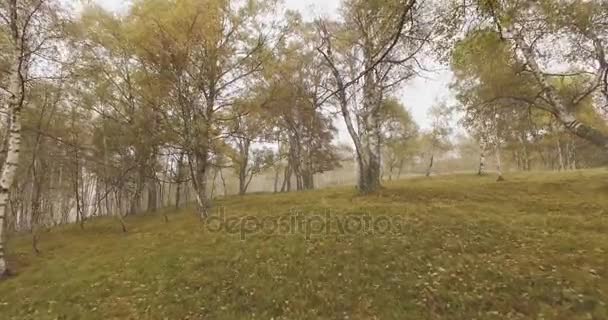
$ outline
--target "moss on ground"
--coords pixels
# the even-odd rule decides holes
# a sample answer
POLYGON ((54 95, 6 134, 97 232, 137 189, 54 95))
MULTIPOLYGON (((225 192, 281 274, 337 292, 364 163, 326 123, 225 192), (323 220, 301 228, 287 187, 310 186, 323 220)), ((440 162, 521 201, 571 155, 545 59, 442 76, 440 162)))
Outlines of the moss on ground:
POLYGON ((222 217, 225 222, 220 230, 219 219, 202 224, 190 209, 169 213, 170 223, 165 223, 161 215, 148 215, 126 219, 131 231, 123 235, 117 220, 103 219, 89 222, 83 231, 77 226, 57 228, 40 236, 41 255, 32 254, 29 236, 14 236, 9 243, 11 265, 17 269, 17 275, 0 283, 0 319, 383 319, 608 319, 608 172, 604 170, 562 173, 517 174, 498 184, 494 177, 454 176, 413 179, 389 183, 383 191, 369 196, 358 196, 353 187, 277 195, 255 195, 228 198, 217 203, 214 217, 222 217))

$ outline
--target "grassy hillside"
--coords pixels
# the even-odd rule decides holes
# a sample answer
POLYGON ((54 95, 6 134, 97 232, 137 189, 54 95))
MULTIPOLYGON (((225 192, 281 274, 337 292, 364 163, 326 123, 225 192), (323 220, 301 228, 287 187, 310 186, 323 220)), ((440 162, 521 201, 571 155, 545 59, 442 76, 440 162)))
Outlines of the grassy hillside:
POLYGON ((365 197, 357 196, 353 187, 279 195, 253 195, 242 198, 234 197, 217 203, 216 215, 225 221, 221 230, 218 218, 202 225, 190 210, 169 213, 170 222, 166 224, 159 214, 127 219, 131 232, 123 235, 117 222, 110 219, 90 222, 83 231, 76 227, 68 227, 41 234, 41 256, 33 255, 28 237, 14 237, 10 242, 10 259, 18 274, 0 284, 0 319, 569 319, 608 319, 608 171, 602 170, 559 174, 523 174, 511 176, 503 183, 496 183, 492 177, 457 176, 416 179, 394 182, 379 194, 365 197))

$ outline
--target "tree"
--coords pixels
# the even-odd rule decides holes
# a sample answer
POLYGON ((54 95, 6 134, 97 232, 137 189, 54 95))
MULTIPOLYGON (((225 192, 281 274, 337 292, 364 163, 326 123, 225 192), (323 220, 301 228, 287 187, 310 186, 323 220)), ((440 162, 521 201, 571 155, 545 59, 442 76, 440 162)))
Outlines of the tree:
POLYGON ((334 89, 330 97, 335 99, 354 144, 359 172, 358 187, 360 192, 365 193, 375 192, 380 186, 381 159, 380 108, 385 97, 394 87, 413 76, 413 64, 416 56, 426 43, 430 33, 424 29, 424 24, 414 13, 419 9, 414 1, 364 1, 354 0, 345 2, 343 8, 343 23, 332 23, 322 20, 317 20, 317 28, 321 43, 317 50, 323 58, 326 66, 332 74, 332 84, 334 89), (361 88, 355 88, 360 79, 362 81, 361 88))
MULTIPOLYGON (((6 115, 6 122, 7 134, 3 143, 6 147, 6 155, 3 160, 0 177, 0 278, 9 272, 5 257, 4 236, 10 191, 14 184, 20 160, 20 154, 22 143, 22 114, 28 92, 28 83, 36 75, 36 68, 46 54, 55 54, 54 47, 51 43, 59 30, 55 3, 49 0, 25 1, 10 0, 0 3, 0 43, 2 47, 0 61, 5 62, 8 68, 6 73, 7 85, 1 89, 9 95, 3 102, 2 108, 6 115)), ((55 66, 50 61, 48 65, 55 66)))
MULTIPOLYGON (((240 101, 236 103, 231 111, 233 118, 230 139, 234 150, 230 152, 231 158, 235 172, 239 180, 239 195, 245 195, 254 176, 262 172, 272 166, 274 161, 274 152, 267 148, 255 148, 253 144, 261 142, 265 135, 265 131, 268 131, 268 123, 265 123, 262 111, 261 106, 257 105, 257 101, 240 101)), ((261 101, 260 104, 265 104, 261 101)))
POLYGON ((199 215, 203 218, 207 216, 211 204, 208 198, 208 177, 212 163, 211 159, 213 151, 227 136, 228 109, 235 97, 235 92, 253 76, 261 71, 263 62, 279 28, 266 28, 264 20, 273 7, 273 1, 250 1, 242 5, 222 0, 165 2, 167 1, 143 0, 135 3, 122 26, 121 34, 128 45, 128 64, 134 64, 144 78, 145 89, 137 102, 149 104, 158 124, 157 128, 173 147, 184 151, 190 174, 192 184, 195 189, 199 215))
POLYGON ((431 120, 431 130, 424 135, 425 143, 427 147, 427 155, 429 160, 429 164, 427 168, 426 175, 428 178, 432 173, 433 167, 434 167, 437 154, 444 152, 450 149, 450 143, 449 138, 452 132, 450 122, 452 115, 452 109, 448 107, 444 102, 433 106, 429 111, 429 116, 431 120))
MULTIPOLYGON (((516 81, 526 87, 493 97, 489 101, 506 100, 515 100, 550 113, 570 132, 606 150, 608 146, 608 134, 604 124, 597 126, 585 121, 577 111, 588 97, 594 97, 598 106, 606 102, 605 90, 608 71, 605 55, 605 45, 602 40, 606 30, 603 26, 606 21, 606 3, 602 1, 576 1, 566 4, 560 4, 553 1, 524 1, 516 2, 491 0, 493 1, 476 1, 474 7, 478 12, 467 17, 477 26, 476 31, 469 34, 463 41, 470 44, 472 39, 481 39, 476 47, 469 47, 469 54, 481 57, 480 54, 492 57, 491 50, 501 53, 495 57, 497 62, 510 67, 512 81, 516 81), (559 80, 564 78, 575 78, 580 86, 570 86, 572 95, 566 96, 558 86, 559 80), (551 61, 563 61, 568 68, 566 72, 551 72, 551 61)), ((484 78, 477 68, 476 75, 483 85, 494 80, 484 78)), ((456 47, 457 57, 464 53, 456 47)))
POLYGON ((290 16, 292 31, 290 35, 293 39, 281 45, 271 61, 267 62, 263 80, 256 90, 259 100, 264 101, 262 109, 263 116, 266 120, 265 142, 278 141, 278 147, 276 161, 286 159, 282 191, 290 191, 294 178, 297 190, 309 190, 315 187, 315 174, 331 170, 339 166, 338 155, 332 143, 336 132, 333 122, 333 115, 327 101, 323 101, 323 95, 327 93, 326 87, 328 75, 315 51, 312 39, 313 35, 310 26, 301 23, 298 15, 290 16))
POLYGON ((384 167, 384 171, 388 173, 388 179, 391 181, 397 169, 396 178, 399 179, 406 161, 411 160, 414 156, 417 150, 416 139, 418 135, 418 127, 408 110, 397 100, 393 98, 389 98, 383 103, 381 111, 381 120, 384 167))
MULTIPOLYGON (((602 12, 605 8, 595 7, 597 15, 591 18, 583 14, 596 5, 588 6, 576 1, 562 8, 547 2, 532 3, 528 13, 525 8, 493 1, 481 6, 482 19, 464 38, 457 42, 452 52, 452 67, 457 78, 453 86, 457 92, 457 96, 467 115, 465 126, 471 130, 479 132, 493 128, 500 131, 500 138, 492 138, 491 142, 500 142, 504 151, 512 151, 517 167, 523 170, 531 170, 535 160, 547 168, 562 168, 560 162, 575 164, 576 144, 589 144, 582 140, 592 141, 589 136, 577 134, 568 128, 562 118, 568 113, 589 128, 594 128, 599 132, 608 132, 605 119, 600 114, 604 99, 599 86, 601 82, 597 75, 602 75, 601 48, 594 46, 599 42, 594 42, 581 33, 581 28, 572 27, 584 22, 584 29, 597 29, 596 23, 601 23, 602 12), (559 100, 565 101, 568 110, 560 111, 547 95, 547 87, 540 84, 538 76, 534 73, 521 49, 522 43, 517 44, 513 33, 508 33, 506 26, 517 25, 517 34, 527 43, 532 43, 533 51, 538 52, 537 64, 542 66, 541 75, 559 100), (551 61, 562 61, 567 70, 551 71, 551 61), (558 39, 562 45, 556 47, 548 41, 558 39), (514 17, 512 21, 506 21, 510 15, 514 17), (495 120, 498 125, 490 126, 495 120), (563 146, 562 141, 567 141, 567 145, 563 146), (565 132, 575 133, 567 136, 565 132)), ((488 141, 496 132, 474 135, 488 141)), ((598 153, 605 154, 602 145, 596 143, 598 153)))

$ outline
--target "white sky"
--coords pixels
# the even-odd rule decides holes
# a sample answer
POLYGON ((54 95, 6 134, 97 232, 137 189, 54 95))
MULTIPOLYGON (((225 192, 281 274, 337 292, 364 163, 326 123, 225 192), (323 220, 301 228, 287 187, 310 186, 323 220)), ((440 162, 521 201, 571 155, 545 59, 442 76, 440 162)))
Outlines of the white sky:
MULTIPOLYGON (((406 84, 401 92, 400 97, 405 106, 409 109, 414 118, 421 128, 428 128, 429 124, 427 116, 427 111, 433 104, 439 100, 445 100, 451 98, 448 86, 452 79, 451 73, 446 66, 433 65, 428 67, 434 70, 440 69, 440 71, 425 74, 423 78, 417 78, 412 80, 406 84)), ((287 8, 300 11, 304 16, 308 18, 317 16, 332 15, 336 14, 340 4, 340 0, 284 0, 287 8)), ((129 5, 128 1, 122 0, 94 0, 107 9, 119 11, 125 10, 129 5)), ((342 124, 339 120, 338 124, 340 131, 340 136, 338 140, 346 142, 350 140, 342 124)))

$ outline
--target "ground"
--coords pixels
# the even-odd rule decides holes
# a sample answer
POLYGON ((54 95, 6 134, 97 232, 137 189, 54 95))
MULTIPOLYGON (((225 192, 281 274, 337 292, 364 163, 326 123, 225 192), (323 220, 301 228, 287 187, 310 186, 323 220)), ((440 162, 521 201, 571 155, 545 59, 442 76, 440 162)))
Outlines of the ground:
POLYGON ((11 263, 18 274, 0 283, 0 319, 437 319, 608 319, 608 170, 508 175, 506 182, 496 183, 495 177, 455 176, 410 179, 391 183, 376 195, 358 196, 353 187, 277 195, 253 195, 222 200, 214 207, 215 218, 205 224, 198 220, 191 209, 168 213, 168 224, 159 214, 128 218, 129 233, 123 235, 117 220, 109 219, 88 222, 84 231, 77 226, 58 228, 41 235, 41 255, 33 255, 28 235, 12 236, 9 244, 11 263))

